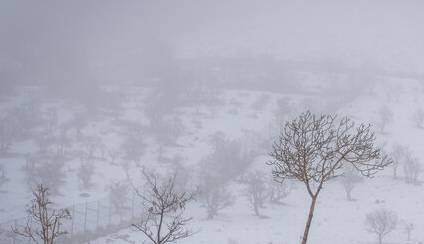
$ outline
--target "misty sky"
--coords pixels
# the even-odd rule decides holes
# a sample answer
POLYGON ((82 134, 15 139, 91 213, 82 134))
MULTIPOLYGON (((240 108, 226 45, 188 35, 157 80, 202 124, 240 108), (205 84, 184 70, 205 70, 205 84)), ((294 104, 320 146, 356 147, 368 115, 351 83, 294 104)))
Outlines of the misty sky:
POLYGON ((145 65, 160 56, 157 50, 167 45, 176 57, 194 57, 208 55, 232 55, 241 53, 266 54, 289 60, 304 60, 316 62, 336 62, 351 65, 370 65, 393 71, 423 72, 424 53, 423 2, 419 1, 264 1, 254 0, 201 1, 189 0, 170 1, 114 0, 74 0, 70 1, 46 0, 39 1, 19 0, 3 0, 0 4, 0 32, 2 37, 0 43, 2 69, 19 69, 22 73, 35 74, 42 79, 47 79, 63 69, 74 76, 87 76, 100 67, 120 64, 145 65), (166 43, 158 47, 156 43, 166 43))

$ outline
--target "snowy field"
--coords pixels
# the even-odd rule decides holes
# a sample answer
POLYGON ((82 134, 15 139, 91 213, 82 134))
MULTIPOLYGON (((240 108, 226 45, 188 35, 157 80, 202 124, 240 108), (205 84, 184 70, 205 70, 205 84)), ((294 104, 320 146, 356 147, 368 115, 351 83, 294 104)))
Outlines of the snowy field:
MULTIPOLYGON (((401 145, 408 148, 410 154, 420 163, 424 160, 423 143, 424 129, 418 127, 417 115, 424 106, 424 86, 420 81, 389 77, 381 77, 379 82, 350 101, 337 103, 331 96, 323 96, 316 87, 316 93, 300 94, 284 94, 243 90, 215 90, 213 96, 213 102, 197 105, 181 104, 167 118, 172 129, 165 135, 154 133, 149 112, 149 89, 137 87, 110 88, 124 97, 121 107, 94 115, 85 117, 84 110, 77 106, 58 100, 43 100, 37 90, 21 91, 18 95, 5 97, 1 103, 3 113, 17 106, 31 104, 36 106, 42 122, 30 130, 29 135, 13 143, 0 159, 0 164, 5 175, 0 188, 0 224, 4 228, 25 215, 25 210, 31 199, 30 184, 38 181, 57 184, 52 199, 56 207, 68 207, 80 204, 96 202, 110 206, 112 187, 121 184, 140 184, 141 171, 143 167, 166 173, 178 166, 185 170, 188 187, 194 189, 201 181, 201 169, 205 158, 213 152, 211 139, 218 135, 229 140, 237 140, 243 151, 255 151, 254 155, 243 169, 243 174, 255 170, 263 171, 268 183, 272 181, 271 168, 267 163, 272 141, 278 134, 281 123, 308 109, 314 112, 334 112, 349 116, 358 122, 370 123, 374 125, 378 141, 388 153, 392 153, 394 145, 401 145), (46 168, 31 167, 31 159, 41 153, 53 154, 63 150, 65 160, 57 167, 55 160, 46 168), (47 130, 60 139, 61 128, 65 128, 63 148, 60 143, 39 137, 42 131, 47 130), (89 171, 88 184, 84 186, 83 177, 89 171), (50 172, 44 172, 50 167, 56 168, 50 172), (60 173, 58 177, 45 177, 60 173)), ((381 208, 395 212, 398 217, 397 227, 384 238, 386 244, 423 243, 424 211, 421 207, 424 193, 420 174, 415 182, 406 182, 403 163, 399 161, 398 177, 393 179, 393 167, 388 167, 373 178, 364 180, 356 184, 352 192, 353 200, 347 201, 340 179, 335 179, 325 186, 319 198, 311 230, 309 243, 345 244, 376 243, 376 236, 366 230, 365 219, 367 214, 381 208), (409 243, 405 229, 408 224, 414 225, 409 243)), ((231 205, 222 209, 213 219, 209 219, 200 199, 189 204, 185 214, 193 218, 189 226, 196 234, 177 243, 232 244, 290 244, 300 242, 303 232, 310 200, 303 184, 292 180, 284 182, 291 189, 280 205, 266 201, 260 211, 262 216, 255 216, 245 192, 246 185, 237 177, 225 184, 234 197, 231 205)), ((145 237, 126 222, 112 234, 94 239, 88 243, 143 243, 145 237)), ((132 211, 136 220, 138 200, 127 185, 128 196, 133 202, 132 211)))

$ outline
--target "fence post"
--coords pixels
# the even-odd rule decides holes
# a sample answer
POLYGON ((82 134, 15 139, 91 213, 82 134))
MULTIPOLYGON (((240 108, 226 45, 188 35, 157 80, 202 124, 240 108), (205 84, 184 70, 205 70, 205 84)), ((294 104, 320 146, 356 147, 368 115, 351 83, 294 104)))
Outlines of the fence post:
POLYGON ((96 225, 96 229, 100 228, 99 227, 100 212, 100 202, 98 199, 97 204, 97 214, 96 225))
POLYGON ((108 223, 110 226, 111 222, 111 205, 109 201, 108 212, 108 223))
POLYGON ((75 204, 73 204, 72 207, 71 223, 71 238, 73 237, 74 231, 74 227, 75 211, 75 204))
MULTIPOLYGON (((12 232, 13 244, 16 244, 16 235, 17 234, 13 233, 12 232)), ((17 228, 18 227, 16 218, 14 221, 15 228, 16 227, 17 228)))
POLYGON ((87 228, 87 217, 88 207, 88 203, 86 200, 85 204, 85 208, 84 221, 84 233, 86 232, 87 228))
POLYGON ((132 195, 132 199, 131 210, 131 214, 132 220, 134 217, 134 206, 135 202, 134 204, 135 198, 135 194, 133 191, 132 195))

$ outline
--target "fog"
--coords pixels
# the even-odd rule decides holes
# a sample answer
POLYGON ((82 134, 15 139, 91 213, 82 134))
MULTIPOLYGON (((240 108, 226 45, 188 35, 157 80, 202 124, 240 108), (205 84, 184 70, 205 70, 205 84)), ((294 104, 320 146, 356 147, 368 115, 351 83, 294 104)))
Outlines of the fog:
POLYGON ((424 235, 416 231, 424 227, 420 203, 424 196, 422 189, 424 106, 424 15, 424 2, 408 0, 330 0, 308 1, 282 0, 182 0, 176 1, 154 0, 1 0, 0 5, 0 243, 222 243, 226 244, 281 243, 423 243, 424 235), (41 208, 59 228, 55 228, 36 214, 41 208))

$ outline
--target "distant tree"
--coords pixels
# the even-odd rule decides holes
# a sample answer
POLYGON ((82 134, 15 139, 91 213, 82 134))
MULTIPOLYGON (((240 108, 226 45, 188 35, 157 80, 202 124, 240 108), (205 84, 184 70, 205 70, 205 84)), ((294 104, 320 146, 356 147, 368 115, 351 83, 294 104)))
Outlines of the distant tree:
POLYGON ((8 152, 11 146, 16 139, 15 130, 16 129, 15 125, 16 125, 12 117, 11 117, 7 114, 3 115, 5 116, 0 117, 0 154, 2 154, 8 152))
POLYGON ((260 208, 264 208, 264 206, 265 202, 268 197, 268 192, 266 186, 266 182, 265 180, 266 178, 263 172, 259 171, 255 171, 247 174, 246 179, 246 195, 253 210, 255 215, 257 216, 261 216, 260 212, 260 208))
POLYGON ((410 223, 406 223, 404 227, 404 230, 407 235, 407 241, 409 242, 411 241, 411 237, 412 231, 413 231, 415 227, 414 228, 414 224, 410 223))
POLYGON ((129 192, 129 187, 127 183, 122 181, 116 181, 118 182, 113 182, 109 187, 109 199, 110 203, 113 208, 114 212, 118 214, 122 213, 122 211, 124 211, 127 206, 126 205, 129 192))
POLYGON ((185 217, 185 207, 194 199, 194 194, 186 192, 178 192, 175 187, 175 176, 172 176, 165 179, 154 173, 143 170, 143 175, 146 181, 145 190, 143 191, 136 189, 136 192, 143 200, 145 208, 145 214, 139 222, 132 225, 138 230, 142 232, 152 243, 157 244, 173 243, 177 241, 193 235, 193 232, 187 229, 186 225, 193 219, 185 217))
POLYGON ((368 232, 376 234, 378 238, 378 243, 381 244, 383 243, 383 238, 389 233, 395 229, 397 225, 397 216, 394 212, 383 209, 380 209, 366 215, 366 224, 368 232))
POLYGON ((418 175, 419 175, 422 169, 420 164, 417 158, 415 157, 410 153, 407 153, 405 159, 403 166, 405 177, 406 184, 407 183, 413 184, 417 183, 418 179, 418 175))
POLYGON ((48 153, 52 151, 52 147, 54 144, 54 139, 53 135, 43 132, 35 137, 34 140, 35 144, 38 148, 38 153, 47 155, 48 153))
POLYGON ((392 167, 393 169, 393 177, 395 180, 398 176, 398 168, 401 163, 404 162, 405 159, 407 154, 408 154, 408 149, 405 147, 398 144, 394 144, 393 147, 391 154, 391 158, 393 159, 392 167))
POLYGON ((134 134, 129 134, 125 137, 124 141, 121 146, 123 152, 123 156, 125 160, 139 164, 142 157, 144 153, 146 145, 144 144, 143 139, 138 132, 134 134))
POLYGON ((179 156, 175 156, 172 160, 172 165, 171 174, 176 176, 175 177, 175 188, 179 191, 185 191, 189 190, 190 187, 190 183, 192 176, 190 169, 188 166, 183 165, 182 161, 183 159, 179 156))
POLYGON ((381 150, 375 147, 375 135, 371 130, 371 126, 363 124, 356 126, 354 122, 346 117, 338 119, 336 115, 315 115, 308 111, 303 113, 298 117, 286 123, 278 139, 273 146, 273 150, 270 155, 274 159, 269 164, 274 166, 273 174, 276 180, 295 179, 303 183, 311 199, 311 204, 301 244, 306 244, 313 217, 316 204, 318 197, 325 183, 334 178, 343 174, 342 168, 346 165, 351 165, 363 175, 369 177, 390 164, 390 160, 382 156, 381 150))
POLYGON ((54 203, 50 201, 48 188, 47 188, 42 185, 38 185, 33 191, 33 197, 34 197, 28 210, 28 217, 26 225, 22 228, 16 226, 12 226, 13 232, 24 237, 29 238, 36 243, 51 244, 57 243, 59 237, 68 233, 62 229, 63 222, 71 218, 70 212, 66 209, 61 209, 57 210, 50 207, 54 203))
POLYGON ((412 118, 413 121, 418 128, 423 129, 424 127, 424 111, 420 108, 416 110, 412 118))
POLYGON ((59 125, 58 118, 57 109, 55 108, 49 108, 44 114, 44 132, 47 134, 52 135, 58 128, 58 123, 59 125))
POLYGON ((393 117, 394 117, 392 110, 387 106, 382 106, 378 111, 379 118, 378 123, 378 124, 380 128, 380 132, 385 132, 386 126, 393 121, 393 117))
POLYGON ((1 163, 0 165, 0 186, 4 184, 8 179, 6 176, 6 171, 3 165, 1 163))
POLYGON ((121 154, 120 151, 113 149, 109 149, 108 148, 107 153, 109 160, 109 162, 112 164, 116 164, 117 159, 119 158, 121 154))
POLYGON ((81 185, 84 189, 87 189, 91 186, 92 182, 92 178, 95 169, 93 164, 90 162, 82 162, 78 170, 77 175, 80 181, 81 185))
POLYGON ((351 167, 347 167, 342 171, 344 171, 342 176, 340 177, 340 181, 343 186, 344 189, 346 194, 346 198, 348 201, 352 201, 353 200, 351 194, 352 191, 357 184, 363 181, 363 178, 358 171, 351 167))
POLYGON ((212 219, 220 213, 218 212, 232 205, 234 201, 234 197, 232 193, 228 190, 226 185, 220 185, 218 184, 214 186, 209 185, 201 187, 200 191, 201 191, 200 199, 202 203, 202 206, 206 209, 207 213, 207 219, 212 219))
POLYGON ((65 181, 66 175, 63 170, 65 164, 65 160, 63 158, 59 157, 37 154, 39 155, 32 155, 28 156, 26 160, 26 164, 24 168, 26 175, 26 180, 29 186, 38 185, 42 184, 44 186, 48 188, 51 194, 59 194, 59 189, 65 181))
POLYGON ((275 181, 273 180, 268 183, 269 184, 268 189, 269 193, 268 194, 270 203, 277 204, 283 204, 283 200, 288 197, 292 189, 291 185, 290 185, 289 181, 286 180, 282 181, 275 181))
POLYGON ((56 135, 54 140, 57 148, 57 154, 62 157, 65 157, 67 147, 69 147, 72 145, 72 141, 71 140, 68 136, 67 131, 68 133, 68 129, 66 126, 62 125, 63 126, 60 126, 58 135, 57 136, 56 135))
POLYGON ((256 154, 256 150, 245 150, 242 143, 238 140, 232 140, 228 139, 221 133, 217 133, 211 137, 212 153, 204 158, 202 159, 201 167, 205 174, 211 175, 222 183, 226 183, 230 181, 235 179, 246 171, 253 160, 256 154))

